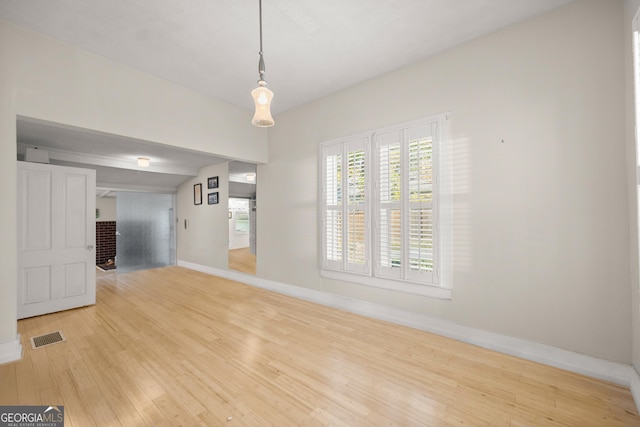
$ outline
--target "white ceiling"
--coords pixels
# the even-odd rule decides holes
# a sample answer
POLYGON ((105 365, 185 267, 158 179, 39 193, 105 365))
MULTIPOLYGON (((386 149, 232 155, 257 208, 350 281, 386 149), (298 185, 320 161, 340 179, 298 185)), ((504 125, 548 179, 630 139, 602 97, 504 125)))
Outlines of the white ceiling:
POLYGON ((146 141, 19 116, 17 120, 17 130, 18 138, 17 151, 22 160, 28 148, 46 152, 51 163, 62 166, 79 167, 95 169, 97 178, 97 196, 102 197, 114 197, 116 191, 143 191, 173 193, 181 183, 197 175, 200 168, 223 162, 229 162, 230 196, 248 198, 255 196, 256 168, 255 164, 221 158, 206 153, 180 149, 146 141), (139 156, 150 159, 150 167, 141 167, 136 163, 139 156), (254 174, 254 181, 248 181, 247 174, 254 174))
MULTIPOLYGON (((537 15, 570 2, 565 0, 263 0, 263 26, 266 79, 274 93, 273 112, 278 113, 420 60, 461 43, 537 15)), ((259 38, 258 25, 258 0, 0 0, 0 18, 33 30, 249 110, 247 120, 251 117, 252 102, 249 93, 256 86, 259 38)), ((173 191, 201 167, 228 160, 120 136, 111 135, 25 118, 18 118, 18 150, 22 154, 28 146, 49 149, 52 163, 75 166, 88 166, 98 170, 97 179, 103 195, 111 188, 173 191), (140 156, 150 157, 152 166, 145 170, 138 168, 134 160, 140 156)))
MULTIPOLYGON (((263 27, 266 80, 274 92, 273 111, 277 113, 412 63, 466 41, 565 4, 571 0, 263 0, 263 27)), ((0 0, 0 18, 48 35, 192 89, 248 109, 253 108, 249 92, 256 86, 259 41, 257 0, 0 0)))
POLYGON ((22 157, 28 148, 36 148, 47 151, 51 163, 64 166, 95 168, 97 177, 98 195, 111 196, 114 190, 141 190, 157 192, 173 192, 184 181, 198 174, 200 168, 229 160, 206 153, 186 150, 122 136, 94 131, 30 118, 17 117, 18 153, 22 157), (137 165, 138 157, 150 158, 150 167, 142 168, 137 165))

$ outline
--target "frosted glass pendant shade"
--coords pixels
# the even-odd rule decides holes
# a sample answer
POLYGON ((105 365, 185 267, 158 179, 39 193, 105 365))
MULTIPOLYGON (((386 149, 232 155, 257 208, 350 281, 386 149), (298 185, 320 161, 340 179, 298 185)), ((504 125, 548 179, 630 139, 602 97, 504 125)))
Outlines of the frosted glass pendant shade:
POLYGON ((271 114, 270 109, 271 101, 274 93, 265 87, 266 82, 260 81, 258 87, 251 92, 255 105, 255 113, 252 120, 252 125, 259 127, 270 127, 274 125, 274 121, 271 114))

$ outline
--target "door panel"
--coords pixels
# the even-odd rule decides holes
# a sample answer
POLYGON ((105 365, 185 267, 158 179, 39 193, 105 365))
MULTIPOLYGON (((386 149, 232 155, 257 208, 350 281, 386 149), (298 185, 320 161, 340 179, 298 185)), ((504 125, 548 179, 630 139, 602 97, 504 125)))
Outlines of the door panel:
POLYGON ((65 219, 64 236, 64 246, 66 249, 73 248, 85 248, 88 236, 86 234, 87 230, 86 223, 86 208, 87 200, 86 196, 87 176, 83 175, 65 175, 66 182, 63 188, 64 194, 64 211, 63 215, 65 219))
POLYGON ((18 162, 18 303, 18 319, 94 304, 95 298, 95 171, 91 170, 32 163, 18 162))
POLYGON ((64 297, 70 297, 84 295, 86 292, 86 263, 82 263, 64 264, 64 290, 65 288, 64 297))
POLYGON ((24 302, 28 304, 47 301, 51 300, 51 270, 50 266, 42 266, 44 267, 25 268, 23 273, 24 281, 24 302))
POLYGON ((22 216, 25 222, 24 227, 24 237, 23 246, 24 250, 42 250, 51 249, 52 228, 51 219, 51 191, 39 191, 42 189, 50 189, 52 182, 52 174, 48 171, 43 171, 31 170, 21 174, 24 180, 23 184, 26 188, 20 193, 26 200, 22 216))

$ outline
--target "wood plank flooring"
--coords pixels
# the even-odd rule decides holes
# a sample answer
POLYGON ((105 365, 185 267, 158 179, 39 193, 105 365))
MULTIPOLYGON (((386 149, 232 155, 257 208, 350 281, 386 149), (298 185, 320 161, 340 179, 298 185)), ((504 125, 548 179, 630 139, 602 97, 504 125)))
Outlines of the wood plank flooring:
POLYGON ((249 274, 256 275, 256 256, 250 253, 250 248, 241 248, 237 249, 229 250, 229 258, 228 260, 230 269, 244 273, 249 274))
POLYGON ((640 420, 628 389, 412 329, 358 316, 178 267, 169 267, 123 274, 98 274, 97 305, 19 321, 24 353, 23 361, 0 366, 0 404, 65 405, 66 426, 401 426, 619 426, 640 425, 640 420), (28 338, 62 328, 68 341, 32 351, 28 338))

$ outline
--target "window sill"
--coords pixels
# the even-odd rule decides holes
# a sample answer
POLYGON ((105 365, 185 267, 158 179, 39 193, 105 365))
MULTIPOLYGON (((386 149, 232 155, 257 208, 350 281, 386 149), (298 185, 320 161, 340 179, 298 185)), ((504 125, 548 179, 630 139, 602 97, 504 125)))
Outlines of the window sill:
POLYGON ((330 270, 325 269, 321 269, 320 273, 321 277, 341 281, 355 283, 362 285, 379 288, 416 295, 424 296, 437 299, 448 300, 452 300, 452 290, 427 284, 421 285, 398 280, 384 279, 382 278, 330 270))

